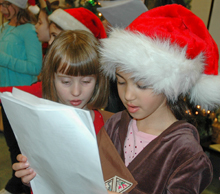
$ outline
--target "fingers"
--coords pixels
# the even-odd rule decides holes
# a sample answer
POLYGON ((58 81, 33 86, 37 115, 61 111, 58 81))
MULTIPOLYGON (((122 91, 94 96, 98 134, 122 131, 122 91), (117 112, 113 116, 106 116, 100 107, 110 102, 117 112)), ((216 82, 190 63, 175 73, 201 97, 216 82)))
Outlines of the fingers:
POLYGON ((27 162, 27 157, 23 156, 25 155, 20 154, 18 155, 16 156, 18 157, 16 157, 19 162, 27 162))
POLYGON ((15 163, 12 165, 12 169, 16 171, 24 170, 25 169, 29 168, 29 166, 30 166, 28 162, 17 162, 19 163, 15 163))
MULTIPOLYGON (((16 171, 15 174, 16 177, 21 178, 21 179, 24 184, 29 184, 32 179, 36 176, 36 174, 32 168, 26 168, 28 169, 24 169, 16 171)), ((16 163, 19 164, 21 163, 16 163)))
POLYGON ((20 154, 17 157, 17 159, 19 162, 13 164, 12 167, 14 171, 15 169, 15 175, 17 178, 21 178, 22 182, 27 185, 29 184, 32 179, 36 176, 36 174, 32 168, 30 168, 30 166, 28 162, 27 161, 27 157, 24 156, 20 154))
MULTIPOLYGON (((26 169, 25 172, 19 172, 19 171, 15 173, 19 173, 19 175, 17 176, 21 176, 21 179, 23 183, 27 185, 28 184, 30 184, 30 182, 36 175, 36 174, 33 169, 29 168, 30 169, 26 169), (24 176, 21 175, 24 174, 24 176)), ((16 174, 15 175, 16 177, 16 174)))

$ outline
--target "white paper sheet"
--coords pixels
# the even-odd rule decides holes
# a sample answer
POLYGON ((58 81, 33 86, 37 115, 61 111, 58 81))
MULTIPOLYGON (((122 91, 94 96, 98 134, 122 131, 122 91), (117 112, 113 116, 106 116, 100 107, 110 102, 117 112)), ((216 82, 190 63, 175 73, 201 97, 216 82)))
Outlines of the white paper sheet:
POLYGON ((6 92, 0 95, 2 103, 15 135, 22 153, 28 158, 28 161, 33 169, 37 172, 37 176, 31 181, 31 186, 34 194, 107 194, 101 168, 95 132, 92 120, 89 111, 82 110, 43 99, 41 99, 32 95, 14 88, 12 93, 6 92))
POLYGON ((100 12, 101 12, 108 22, 114 27, 119 27, 123 28, 127 27, 130 23, 140 15, 148 10, 144 3, 140 0, 118 0, 114 1, 99 1, 102 7, 96 9, 100 12))

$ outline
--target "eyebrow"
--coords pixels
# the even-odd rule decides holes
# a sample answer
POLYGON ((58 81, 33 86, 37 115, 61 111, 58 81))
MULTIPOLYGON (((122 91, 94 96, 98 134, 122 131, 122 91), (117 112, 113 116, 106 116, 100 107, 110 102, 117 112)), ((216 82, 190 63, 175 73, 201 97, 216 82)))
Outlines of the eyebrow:
POLYGON ((116 73, 116 75, 122 78, 123 78, 120 74, 116 73))
POLYGON ((58 73, 55 74, 59 77, 72 77, 70 75, 62 74, 58 72, 58 73))

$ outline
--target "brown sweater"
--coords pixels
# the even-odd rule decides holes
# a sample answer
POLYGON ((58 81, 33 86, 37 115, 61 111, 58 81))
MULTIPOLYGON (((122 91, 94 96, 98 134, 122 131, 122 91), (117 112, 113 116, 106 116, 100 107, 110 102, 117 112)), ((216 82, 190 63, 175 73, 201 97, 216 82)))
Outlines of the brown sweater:
MULTIPOLYGON (((178 194, 200 193, 210 184, 213 175, 212 170, 212 165, 199 143, 199 136, 196 128, 192 125, 184 121, 177 121, 169 127, 161 134, 146 146, 135 158, 129 165, 127 168, 124 166, 122 167, 126 169, 131 173, 138 184, 128 193, 133 194, 163 194, 167 193, 178 194)), ((101 161, 105 161, 105 153, 116 149, 122 161, 124 161, 124 152, 123 148, 128 128, 129 123, 131 119, 127 112, 123 111, 116 114, 108 120, 98 135, 98 141, 99 145, 102 149, 100 153, 101 161), (103 131, 102 130, 106 130, 113 144, 111 145, 106 141, 99 141, 102 139, 101 135, 103 131), (115 148, 111 147, 114 143, 115 148)), ((117 169, 109 169, 110 167, 102 163, 104 177, 107 177, 109 172, 117 171, 117 169)), ((112 160, 111 163, 116 163, 121 160, 112 160)))

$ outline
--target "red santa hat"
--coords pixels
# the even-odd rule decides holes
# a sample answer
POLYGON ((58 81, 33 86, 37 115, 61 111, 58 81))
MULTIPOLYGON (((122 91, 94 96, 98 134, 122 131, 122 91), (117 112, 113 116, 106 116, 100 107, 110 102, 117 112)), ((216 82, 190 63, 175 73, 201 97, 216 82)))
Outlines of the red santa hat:
POLYGON ((113 29, 108 39, 102 40, 102 48, 100 48, 102 55, 101 60, 104 64, 103 69, 104 73, 111 78, 115 78, 115 71, 118 66, 124 71, 131 73, 136 82, 139 80, 153 87, 156 93, 164 93, 168 99, 175 102, 180 94, 184 95, 189 94, 192 103, 201 105, 204 109, 212 109, 220 105, 220 77, 218 74, 218 61, 219 57, 217 45, 211 36, 202 20, 185 7, 176 4, 172 4, 155 8, 142 14, 137 18, 125 29, 113 29))
POLYGON ((64 9, 59 9, 55 10, 49 17, 49 20, 53 22, 59 26, 64 30, 84 30, 94 34, 95 37, 99 39, 108 37, 107 36, 104 27, 100 19, 93 13, 87 9, 82 7, 78 8, 74 8, 68 9, 62 10, 64 9))

